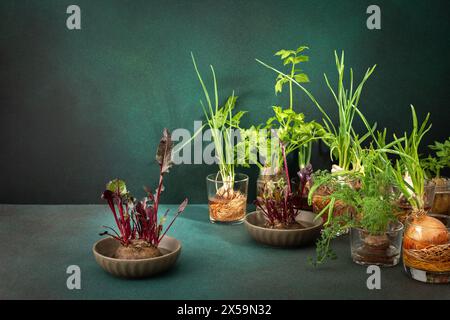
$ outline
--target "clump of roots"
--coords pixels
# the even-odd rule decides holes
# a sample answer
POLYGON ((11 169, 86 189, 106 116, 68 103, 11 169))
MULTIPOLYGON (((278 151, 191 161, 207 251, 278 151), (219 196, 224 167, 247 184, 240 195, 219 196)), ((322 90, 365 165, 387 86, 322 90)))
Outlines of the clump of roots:
POLYGON ((114 258, 121 259, 131 260, 151 258, 157 257, 163 255, 158 248, 149 244, 148 242, 141 240, 134 240, 126 246, 120 245, 117 249, 115 253, 114 258))
POLYGON ((209 199, 209 213, 212 220, 217 221, 229 222, 230 221, 237 221, 243 219, 245 215, 246 211, 246 207, 247 197, 242 193, 224 185, 218 189, 216 194, 214 198, 209 199))

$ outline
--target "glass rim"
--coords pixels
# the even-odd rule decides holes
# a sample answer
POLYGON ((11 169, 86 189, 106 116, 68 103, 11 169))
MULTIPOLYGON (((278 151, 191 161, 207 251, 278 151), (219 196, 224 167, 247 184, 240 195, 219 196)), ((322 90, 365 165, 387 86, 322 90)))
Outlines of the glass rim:
MULTIPOLYGON (((392 230, 385 231, 379 234, 386 234, 397 233, 403 231, 403 230, 405 226, 402 222, 398 221, 393 221, 395 222, 390 222, 392 223, 390 224, 395 223, 396 227, 392 230)), ((363 231, 367 232, 367 229, 366 229, 359 227, 351 227, 351 229, 354 229, 359 231, 363 231)))
MULTIPOLYGON (((421 225, 413 222, 411 221, 415 218, 411 216, 407 218, 405 222, 406 224, 416 226, 420 226, 421 228, 430 229, 441 229, 440 227, 426 226, 421 225)), ((435 218, 441 218, 445 219, 450 220, 450 216, 443 214, 438 214, 430 213, 426 215, 435 218)), ((450 226, 445 225, 445 227, 449 232, 450 230, 450 226)))
POLYGON ((435 177, 435 178, 429 180, 433 180, 437 178, 437 179, 441 179, 445 180, 450 181, 450 176, 442 175, 441 174, 439 178, 435 177))
POLYGON ((450 192, 450 178, 445 176, 441 176, 441 177, 437 179, 441 179, 439 180, 444 181, 442 184, 437 184, 435 181, 435 191, 438 192, 444 193, 447 192, 445 191, 450 192))
MULTIPOLYGON (((218 173, 207 174, 206 180, 208 181, 220 183, 224 183, 220 174, 218 173)), ((237 183, 247 181, 249 180, 249 176, 245 174, 241 173, 235 173, 234 178, 234 183, 237 183)))

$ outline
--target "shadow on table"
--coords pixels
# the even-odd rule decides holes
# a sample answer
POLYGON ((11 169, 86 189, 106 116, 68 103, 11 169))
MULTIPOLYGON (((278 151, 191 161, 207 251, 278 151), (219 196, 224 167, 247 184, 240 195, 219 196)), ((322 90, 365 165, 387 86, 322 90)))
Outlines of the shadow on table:
MULTIPOLYGON (((210 220, 209 219, 209 212, 208 205, 206 204, 190 204, 187 208, 182 214, 181 217, 198 222, 211 224, 210 220)), ((255 210, 255 209, 254 205, 248 203, 247 208, 247 213, 249 213, 255 210)))
POLYGON ((250 248, 258 248, 256 249, 271 251, 276 250, 286 252, 292 251, 293 252, 301 250, 315 250, 315 243, 314 241, 303 246, 297 247, 281 247, 273 246, 258 242, 253 238, 251 236, 246 229, 244 223, 239 225, 219 225, 216 230, 216 234, 224 241, 236 246, 250 248))
POLYGON ((109 273, 104 270, 99 270, 102 269, 98 266, 95 266, 99 268, 100 269, 95 271, 98 274, 102 273, 105 278, 121 282, 132 282, 155 281, 159 281, 163 280, 167 278, 172 278, 177 275, 182 273, 180 272, 186 273, 184 266, 180 266, 180 261, 177 261, 176 264, 166 271, 163 272, 150 277, 136 278, 128 278, 118 277, 113 275, 109 273), (183 269, 182 271, 180 270, 183 269))
POLYGON ((186 219, 191 220, 202 223, 206 223, 210 224, 209 217, 209 213, 207 205, 199 205, 193 204, 188 206, 186 210, 182 213, 180 217, 186 219))

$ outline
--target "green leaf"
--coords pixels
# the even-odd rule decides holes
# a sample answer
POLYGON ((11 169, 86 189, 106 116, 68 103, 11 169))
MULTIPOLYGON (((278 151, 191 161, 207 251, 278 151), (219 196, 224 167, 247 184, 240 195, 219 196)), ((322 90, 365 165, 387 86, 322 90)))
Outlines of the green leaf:
POLYGON ((127 194, 128 193, 125 181, 119 179, 115 179, 106 184, 106 189, 114 193, 117 193, 119 190, 119 195, 121 195, 122 196, 127 194))
POLYGON ((284 81, 284 79, 281 79, 277 81, 275 85, 275 91, 276 95, 277 93, 281 93, 282 92, 282 88, 284 81))
POLYGON ((305 46, 300 46, 296 51, 297 54, 303 52, 305 50, 309 49, 309 47, 305 46))
POLYGON ((302 74, 298 74, 294 75, 294 79, 299 83, 305 83, 310 82, 309 77, 304 73, 300 73, 302 74))
POLYGON ((243 118, 241 117, 247 113, 247 111, 240 111, 231 117, 231 123, 229 120, 228 125, 229 125, 233 127, 239 128, 240 119, 243 118))
POLYGON ((275 89, 275 93, 282 92, 282 88, 284 84, 288 83, 290 81, 286 78, 283 78, 281 79, 276 82, 275 89))
POLYGON ((294 63, 294 57, 291 56, 287 58, 283 61, 283 65, 287 66, 286 65, 294 63))
POLYGON ((274 54, 277 56, 280 56, 281 59, 284 59, 291 55, 295 55, 296 53, 295 51, 291 50, 283 50, 285 49, 281 50, 274 54))
POLYGON ((287 51, 283 49, 281 50, 280 50, 274 54, 276 55, 274 56, 281 56, 287 51))
POLYGON ((435 151, 435 156, 428 155, 428 157, 424 159, 421 159, 420 163, 427 172, 427 174, 431 177, 430 173, 435 177, 439 177, 441 169, 450 167, 450 137, 443 143, 435 141, 433 145, 428 146, 431 150, 435 151))
POLYGON ((309 57, 304 55, 299 55, 301 56, 297 56, 293 58, 293 62, 296 64, 300 63, 301 62, 305 62, 309 61, 309 57))
POLYGON ((229 111, 234 109, 235 107, 236 101, 237 103, 238 96, 235 96, 233 95, 229 97, 228 98, 224 106, 224 109, 226 109, 226 113, 230 112, 229 111))

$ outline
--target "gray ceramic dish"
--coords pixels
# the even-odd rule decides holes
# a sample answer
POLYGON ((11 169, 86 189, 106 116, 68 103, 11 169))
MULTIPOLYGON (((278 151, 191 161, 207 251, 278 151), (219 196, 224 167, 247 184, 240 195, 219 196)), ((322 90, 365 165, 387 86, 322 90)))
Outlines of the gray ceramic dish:
POLYGON ((119 245, 120 245, 118 241, 112 238, 107 238, 100 240, 93 245, 93 252, 97 263, 106 271, 115 276, 125 278, 143 278, 152 276, 167 270, 174 265, 181 251, 181 245, 179 241, 172 237, 164 236, 158 247, 163 254, 162 256, 153 258, 132 260, 111 258, 113 255, 119 245))
POLYGON ((317 215, 309 211, 302 211, 297 217, 296 221, 308 226, 301 229, 291 229, 287 230, 279 229, 272 229, 264 227, 265 221, 264 213, 257 211, 246 214, 244 223, 249 234, 257 241, 268 245, 280 247, 295 247, 310 244, 314 242, 319 237, 323 222, 321 218, 314 220, 317 215))

